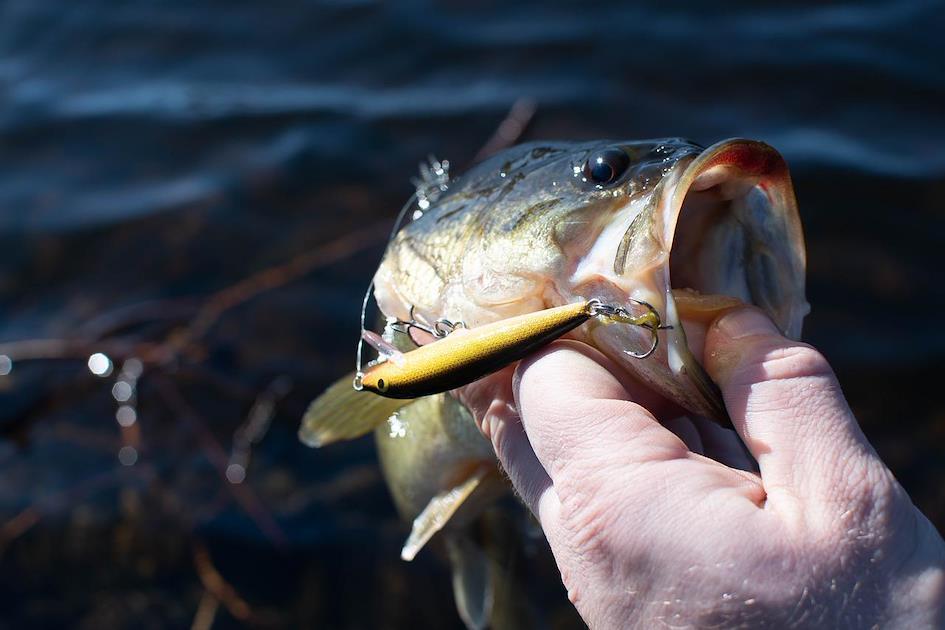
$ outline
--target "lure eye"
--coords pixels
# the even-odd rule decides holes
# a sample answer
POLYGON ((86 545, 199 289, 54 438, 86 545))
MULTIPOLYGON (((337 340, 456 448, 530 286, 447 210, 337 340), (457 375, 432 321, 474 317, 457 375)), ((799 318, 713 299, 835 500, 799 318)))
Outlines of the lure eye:
POLYGON ((386 383, 384 379, 382 378, 377 380, 377 389, 381 392, 386 392, 388 388, 386 383))
POLYGON ((583 167, 583 175, 586 180, 602 186, 613 183, 626 171, 630 162, 629 156, 622 150, 614 148, 610 148, 595 153, 586 161, 583 167))

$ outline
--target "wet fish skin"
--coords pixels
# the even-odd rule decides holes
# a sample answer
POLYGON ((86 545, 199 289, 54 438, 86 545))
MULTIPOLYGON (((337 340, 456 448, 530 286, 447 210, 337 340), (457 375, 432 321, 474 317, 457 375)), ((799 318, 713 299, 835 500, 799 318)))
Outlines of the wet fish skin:
POLYGON ((379 287, 396 295, 381 295, 382 309, 388 315, 406 317, 401 305, 414 305, 418 313, 454 313, 466 309, 470 294, 476 294, 475 304, 483 309, 464 320, 469 326, 502 318, 504 314, 527 312, 526 307, 545 302, 545 285, 569 263, 582 258, 602 229, 611 222, 629 197, 643 195, 658 186, 667 167, 698 154, 702 148, 683 140, 671 139, 655 142, 534 143, 517 146, 484 162, 451 184, 448 192, 418 218, 404 227, 391 242, 377 275, 379 287), (631 155, 631 165, 618 188, 603 189, 583 181, 581 165, 592 153, 618 145, 631 155))
POLYGON ((707 150, 681 138, 636 142, 534 143, 516 147, 483 163, 451 184, 446 192, 395 236, 375 277, 377 302, 385 315, 406 318, 411 309, 429 322, 442 317, 466 322, 471 327, 581 299, 599 298, 606 303, 629 305, 632 298, 653 304, 673 330, 663 332, 660 352, 645 361, 632 361, 623 351, 642 352, 651 341, 646 330, 630 327, 622 331, 591 321, 572 335, 597 347, 631 373, 691 411, 724 421, 724 403, 686 342, 686 328, 704 327, 708 314, 739 301, 759 304, 789 335, 797 337, 808 306, 804 298, 804 246, 797 209, 786 166, 778 153, 763 143, 741 140, 721 142, 707 150), (582 166, 589 157, 617 148, 629 156, 629 167, 613 185, 600 186, 586 180, 582 166), (671 288, 693 288, 678 305, 671 288), (719 294, 714 301, 699 293, 719 294))
MULTIPOLYGON (((413 521, 427 505, 432 497, 444 489, 453 487, 465 479, 467 472, 483 463, 497 464, 491 445, 481 434, 469 413, 458 400, 448 394, 440 394, 419 399, 404 407, 376 429, 374 435, 382 470, 399 513, 408 522, 413 521)), ((455 524, 461 524, 476 516, 481 508, 506 491, 507 486, 498 477, 478 492, 463 506, 463 514, 469 514, 469 519, 460 515, 455 524)))

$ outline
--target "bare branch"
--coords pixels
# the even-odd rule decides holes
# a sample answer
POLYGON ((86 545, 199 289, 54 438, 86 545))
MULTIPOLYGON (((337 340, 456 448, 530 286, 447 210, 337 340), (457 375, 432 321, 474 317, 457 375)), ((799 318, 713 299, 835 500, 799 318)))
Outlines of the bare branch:
MULTIPOLYGON (((235 619, 245 622, 250 621, 253 617, 253 611, 249 604, 243 599, 232 585, 226 581, 216 568, 206 547, 201 542, 195 542, 193 554, 194 562, 198 576, 207 592, 219 602, 223 604, 235 619)), ((198 623, 196 616, 193 627, 198 623)), ((203 601, 200 608, 204 607, 203 601)), ((198 618, 200 612, 198 608, 198 618)))
POLYGON ((482 147, 473 159, 473 163, 477 163, 514 144, 519 140, 530 123, 537 109, 537 105, 532 99, 520 98, 512 106, 506 116, 489 139, 482 147))

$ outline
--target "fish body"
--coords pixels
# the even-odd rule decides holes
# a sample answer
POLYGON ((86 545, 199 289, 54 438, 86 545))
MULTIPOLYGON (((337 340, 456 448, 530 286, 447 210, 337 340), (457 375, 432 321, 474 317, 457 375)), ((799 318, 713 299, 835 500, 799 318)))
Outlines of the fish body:
MULTIPOLYGON (((567 334, 598 348, 619 367, 695 414, 721 419, 727 416, 717 388, 701 368, 702 344, 707 326, 723 310, 745 302, 762 308, 788 337, 798 338, 806 312, 804 241, 790 177, 783 158, 767 144, 746 140, 727 140, 705 149, 683 139, 646 141, 542 142, 517 146, 486 160, 455 181, 438 181, 434 194, 419 194, 412 220, 392 238, 374 280, 376 301, 384 316, 402 321, 462 321, 471 333, 522 315, 593 301, 632 310, 643 302, 653 308, 664 327, 613 325, 598 317, 586 317, 567 334), (659 335, 658 350, 648 355, 654 333, 659 335)), ((437 393, 469 380, 438 380, 439 389, 415 389, 413 394, 437 394, 413 402, 383 397, 351 386, 353 374, 345 377, 312 403, 299 431, 303 441, 316 446, 374 431, 384 473, 400 513, 414 524, 402 555, 409 560, 440 530, 450 549, 458 610, 469 628, 489 623, 496 580, 463 533, 488 504, 507 491, 488 442, 480 435, 468 411, 451 396, 437 393)), ((430 345, 444 344, 433 355, 459 357, 473 348, 456 332, 430 345)), ((398 336, 406 363, 423 356, 406 334, 398 336)), ((522 355, 510 353, 503 358, 512 362, 522 355)))
MULTIPOLYGON (((467 524, 487 505, 507 490, 506 483, 498 473, 497 464, 491 445, 479 432, 469 413, 458 400, 446 393, 420 399, 404 407, 375 430, 375 438, 381 467, 400 515, 408 522, 414 522, 437 495, 458 487, 481 471, 487 473, 480 476, 448 519, 454 527, 467 524)), ((422 545, 411 541, 406 544, 401 555, 410 560, 422 545)), ((427 539, 432 535, 418 530, 414 540, 427 539)))

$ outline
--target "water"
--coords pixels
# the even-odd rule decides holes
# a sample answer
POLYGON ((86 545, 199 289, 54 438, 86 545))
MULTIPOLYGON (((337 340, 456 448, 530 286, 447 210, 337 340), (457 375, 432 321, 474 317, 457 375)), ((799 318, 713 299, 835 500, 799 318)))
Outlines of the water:
MULTIPOLYGON (((432 153, 464 169, 517 98, 531 98, 538 108, 524 139, 687 136, 706 144, 731 135, 763 139, 783 151, 792 169, 808 240, 810 316, 805 337, 828 354, 868 435, 923 510, 945 529, 945 405, 937 393, 945 348, 941 325, 945 224, 945 69, 939 44, 945 15, 938 2, 802 3, 760 9, 748 1, 722 5, 486 3, 259 2, 65 2, 9 0, 0 14, 0 340, 107 337, 111 342, 69 349, 70 360, 16 362, 0 383, 0 466, 0 611, 11 626, 190 626, 205 595, 196 566, 203 547, 261 624, 353 627, 457 624, 443 569, 431 552, 406 565, 397 559, 404 535, 377 473, 370 440, 313 452, 297 443, 294 433, 306 401, 351 365, 360 293, 380 254, 380 235, 409 193, 417 162, 432 153), (162 341, 195 317, 207 295, 308 252, 317 254, 304 275, 201 323, 203 333, 160 370, 145 371, 133 389, 135 416, 118 423, 113 393, 123 353, 143 340, 162 341), (245 439, 259 401, 274 411, 257 444, 245 439), (116 373, 97 378, 87 362, 96 351, 110 356, 116 373), (278 396, 273 383, 287 376, 291 385, 278 396)), ((217 611, 217 627, 235 624, 246 611, 232 602, 217 611)))

